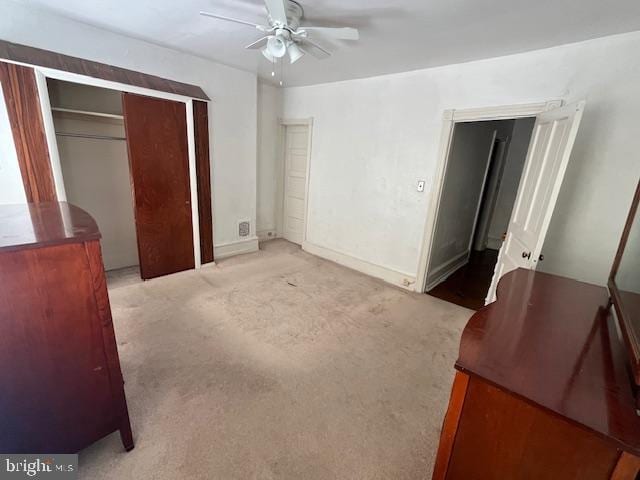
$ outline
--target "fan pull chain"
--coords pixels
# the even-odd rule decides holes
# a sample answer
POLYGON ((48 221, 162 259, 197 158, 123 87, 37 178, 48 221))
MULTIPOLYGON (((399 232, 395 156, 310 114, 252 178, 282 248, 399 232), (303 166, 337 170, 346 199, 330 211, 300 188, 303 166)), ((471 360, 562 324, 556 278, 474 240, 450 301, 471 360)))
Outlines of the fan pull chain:
POLYGON ((284 58, 283 56, 280 60, 280 78, 279 85, 282 86, 283 86, 284 78, 284 58))

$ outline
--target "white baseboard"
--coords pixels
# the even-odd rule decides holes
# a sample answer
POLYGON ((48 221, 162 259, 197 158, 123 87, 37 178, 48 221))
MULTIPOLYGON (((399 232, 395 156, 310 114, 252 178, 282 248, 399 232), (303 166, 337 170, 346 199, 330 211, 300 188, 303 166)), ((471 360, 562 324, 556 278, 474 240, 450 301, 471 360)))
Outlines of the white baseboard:
POLYGON ((379 265, 374 264, 362 259, 308 242, 304 241, 302 245, 302 249, 309 253, 334 262, 373 277, 378 278, 407 290, 414 291, 415 287, 416 279, 415 275, 410 274, 379 265))
POLYGON ((427 282, 425 292, 430 290, 442 282, 461 267, 467 263, 469 251, 465 251, 443 263, 439 266, 427 273, 427 282))
POLYGON ((237 255, 255 252, 259 250, 258 241, 258 237, 254 236, 246 239, 214 245, 214 257, 216 261, 222 259, 237 255))

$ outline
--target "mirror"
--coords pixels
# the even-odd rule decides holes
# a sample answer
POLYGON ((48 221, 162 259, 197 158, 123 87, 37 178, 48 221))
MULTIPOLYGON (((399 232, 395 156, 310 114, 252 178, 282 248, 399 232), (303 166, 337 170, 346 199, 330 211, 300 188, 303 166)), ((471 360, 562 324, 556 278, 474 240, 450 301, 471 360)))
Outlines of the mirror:
POLYGON ((630 357, 631 366, 636 385, 640 385, 640 217, 638 210, 638 205, 640 201, 640 183, 639 181, 632 203, 611 272, 608 284, 611 298, 630 357))

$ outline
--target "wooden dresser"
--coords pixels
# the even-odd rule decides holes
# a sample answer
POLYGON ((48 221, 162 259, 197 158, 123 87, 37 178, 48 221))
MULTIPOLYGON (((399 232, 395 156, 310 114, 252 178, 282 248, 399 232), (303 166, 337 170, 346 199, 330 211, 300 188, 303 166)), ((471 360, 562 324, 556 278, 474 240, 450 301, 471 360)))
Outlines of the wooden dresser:
POLYGON ((51 202, 47 203, 0 206, 0 453, 75 453, 106 435, 119 430, 125 449, 130 451, 134 446, 131 432, 99 243, 100 233, 94 220, 85 211, 66 203, 51 202))
POLYGON ((519 269, 504 276, 499 283, 497 301, 474 314, 463 331, 452 394, 443 425, 433 478, 438 480, 569 479, 583 480, 598 479, 634 480, 640 467, 640 419, 636 413, 632 384, 626 364, 626 356, 608 305, 608 291, 604 288, 548 274, 519 269))

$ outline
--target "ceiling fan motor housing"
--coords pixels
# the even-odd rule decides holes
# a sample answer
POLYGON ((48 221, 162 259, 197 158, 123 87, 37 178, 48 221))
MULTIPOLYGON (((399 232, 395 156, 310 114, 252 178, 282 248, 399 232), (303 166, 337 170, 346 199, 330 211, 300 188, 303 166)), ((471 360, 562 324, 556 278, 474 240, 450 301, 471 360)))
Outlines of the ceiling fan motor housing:
MULTIPOLYGON (((300 22, 304 15, 303 7, 300 4, 293 0, 287 0, 286 12, 288 25, 289 30, 295 31, 300 26, 300 22)), ((274 20, 269 13, 268 16, 268 20, 270 25, 272 26, 276 25, 274 20)))

